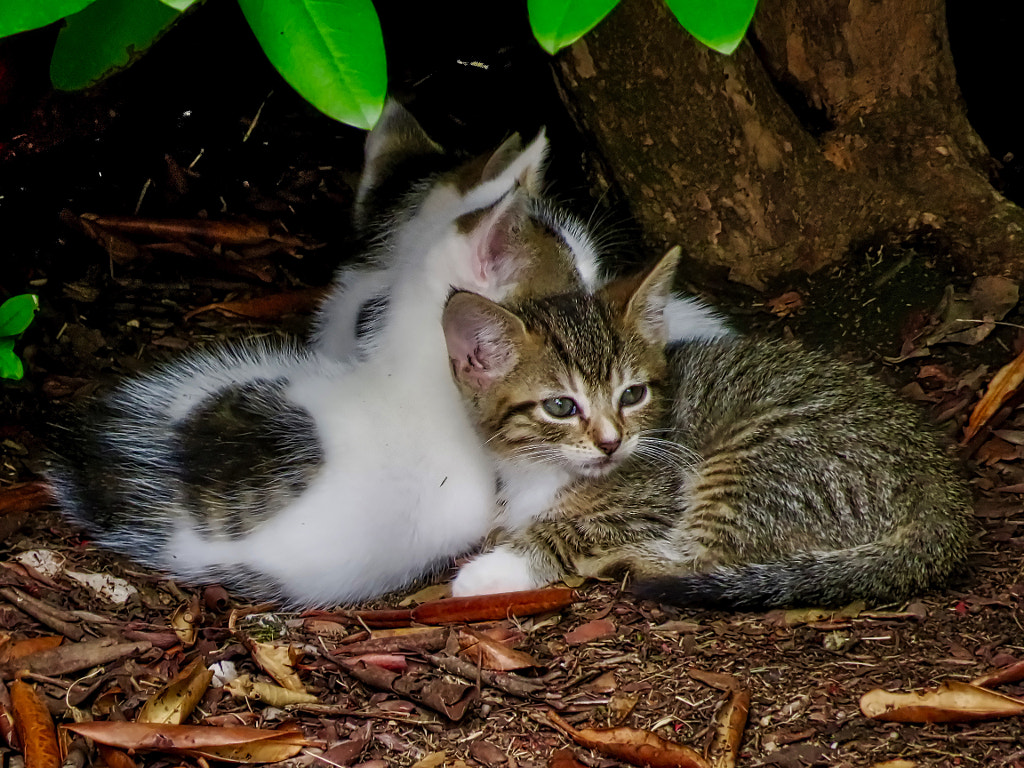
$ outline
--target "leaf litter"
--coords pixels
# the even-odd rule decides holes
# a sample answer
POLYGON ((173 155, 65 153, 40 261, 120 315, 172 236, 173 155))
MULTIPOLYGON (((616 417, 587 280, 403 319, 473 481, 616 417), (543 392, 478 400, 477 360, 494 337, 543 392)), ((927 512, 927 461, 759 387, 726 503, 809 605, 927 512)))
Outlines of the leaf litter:
MULTIPOLYGON (((673 609, 632 600, 615 585, 589 583, 546 596, 529 611, 444 603, 437 586, 423 596, 396 595, 357 610, 287 614, 247 603, 219 588, 189 588, 91 547, 45 506, 49 495, 38 479, 44 445, 32 417, 0 425, 0 517, 10 554, 0 573, 1 652, 0 733, 9 747, 54 760, 42 712, 101 741, 106 764, 206 766, 205 760, 286 761, 283 765, 442 766, 611 765, 567 736, 567 731, 604 744, 622 735, 627 749, 653 748, 656 759, 677 752, 698 765, 858 766, 891 764, 1024 766, 1024 727, 1016 714, 964 724, 878 721, 860 712, 861 698, 877 689, 901 706, 937 691, 999 687, 998 700, 1023 699, 1021 626, 1024 471, 1020 454, 1024 424, 1015 356, 1024 349, 1024 337, 1004 323, 1020 322, 1014 285, 986 278, 948 292, 901 349, 901 369, 912 373, 908 394, 932 409, 962 446, 979 496, 979 536, 967 577, 905 605, 756 615, 673 609), (120 603, 108 602, 70 573, 122 580, 136 590, 120 603), (53 551, 61 565, 51 573, 14 558, 27 550, 53 551), (280 667, 259 658, 265 645, 283 649, 280 667), (990 352, 984 360, 953 356, 962 349, 990 352), (267 630, 242 618, 267 618, 267 630), (552 727, 549 711, 568 728, 552 727)), ((208 181, 201 170, 180 173, 188 159, 166 159, 177 202, 160 218, 65 213, 66 235, 78 234, 81 260, 104 268, 78 270, 40 258, 26 279, 49 280, 29 359, 43 377, 38 389, 3 393, 12 415, 79 402, 105 383, 186 349, 234 336, 300 333, 337 257, 318 250, 318 242, 338 243, 335 206, 326 227, 279 220, 324 191, 350 203, 353 189, 315 158, 289 155, 284 166, 267 169, 269 181, 222 217, 186 205, 208 181)), ((791 291, 752 309, 785 324, 804 312, 803 294, 791 291)), ((94 743, 76 740, 76 755, 94 761, 94 743)), ((351 157, 357 166, 361 136, 353 136, 351 157)))

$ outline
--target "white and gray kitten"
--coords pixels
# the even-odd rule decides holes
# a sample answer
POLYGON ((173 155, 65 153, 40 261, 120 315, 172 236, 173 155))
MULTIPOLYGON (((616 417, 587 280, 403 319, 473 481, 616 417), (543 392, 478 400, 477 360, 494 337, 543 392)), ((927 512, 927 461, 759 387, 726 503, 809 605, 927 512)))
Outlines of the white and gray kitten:
MULTIPOLYGON (((122 383, 61 439, 50 478, 62 511, 99 544, 192 582, 221 581, 259 598, 276 598, 297 606, 366 599, 400 587, 477 544, 492 526, 496 476, 450 379, 440 320, 445 300, 453 288, 473 290, 500 300, 520 291, 587 289, 597 271, 583 234, 575 236, 535 212, 548 209, 535 199, 547 142, 542 134, 525 148, 509 143, 494 154, 408 180, 398 197, 403 212, 390 217, 377 242, 388 293, 387 317, 370 334, 372 353, 343 362, 319 350, 271 349, 254 342, 190 354, 154 372, 122 383)), ((386 183, 396 140, 388 123, 371 133, 361 201, 366 216, 370 191, 386 183)), ((330 346, 333 332, 355 339, 354 301, 340 329, 325 328, 318 347, 330 346)))

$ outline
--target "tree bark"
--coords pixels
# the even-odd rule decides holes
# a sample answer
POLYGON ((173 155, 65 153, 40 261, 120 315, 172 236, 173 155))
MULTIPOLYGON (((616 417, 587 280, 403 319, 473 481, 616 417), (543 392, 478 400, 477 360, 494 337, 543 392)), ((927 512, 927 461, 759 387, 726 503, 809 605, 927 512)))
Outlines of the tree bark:
POLYGON ((708 50, 683 30, 661 0, 629 0, 556 61, 556 81, 578 126, 594 140, 603 165, 596 183, 618 188, 628 201, 650 247, 660 250, 679 242, 696 262, 728 268, 730 278, 760 288, 767 279, 792 270, 813 272, 870 243, 902 242, 925 231, 936 236, 962 270, 1024 277, 1024 212, 993 189, 988 175, 991 161, 983 143, 968 123, 949 48, 942 0, 762 0, 750 36, 730 58, 708 50))

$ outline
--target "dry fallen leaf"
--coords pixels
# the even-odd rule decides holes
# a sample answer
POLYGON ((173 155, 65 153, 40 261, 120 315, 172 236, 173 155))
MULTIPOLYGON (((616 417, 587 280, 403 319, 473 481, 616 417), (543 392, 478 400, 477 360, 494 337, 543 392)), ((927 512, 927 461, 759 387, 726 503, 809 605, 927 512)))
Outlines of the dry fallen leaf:
POLYGON ((688 668, 687 673, 690 677, 707 685, 722 691, 733 691, 740 688, 740 683, 739 679, 732 675, 725 673, 721 673, 702 670, 695 668, 688 668))
POLYGON ((541 666, 538 661, 527 653, 517 650, 482 633, 467 627, 460 630, 459 635, 459 641, 462 648, 458 656, 468 659, 478 666, 484 669, 503 671, 531 668, 541 666))
POLYGON ((390 653, 366 653, 353 656, 348 663, 355 663, 362 662, 366 664, 372 664, 396 672, 405 672, 408 668, 408 660, 406 656, 402 654, 390 653))
POLYGON ((279 730, 261 729, 240 726, 222 727, 105 721, 71 724, 62 727, 98 742, 124 750, 152 750, 202 756, 234 762, 254 763, 275 762, 294 756, 309 744, 297 728, 283 728, 279 730))
POLYGON ((34 653, 11 662, 1 670, 5 673, 26 671, 53 676, 58 676, 98 666, 132 654, 147 651, 152 647, 152 643, 145 641, 126 643, 117 643, 107 638, 70 643, 66 643, 51 649, 34 653))
POLYGON ((287 689, 298 692, 305 693, 305 687, 294 668, 295 663, 302 657, 303 653, 300 649, 287 645, 278 645, 258 642, 248 639, 246 644, 255 662, 282 686, 287 689))
POLYGON ((655 733, 624 727, 605 729, 576 729, 552 710, 548 710, 547 716, 551 723, 577 743, 602 754, 635 765, 653 768, 711 768, 711 764, 702 756, 690 747, 663 739, 655 733))
POLYGON ((747 691, 733 687, 726 702, 720 707, 715 717, 715 732, 706 754, 713 768, 735 768, 749 711, 750 696, 747 691))
POLYGON ((986 674, 971 681, 971 685, 982 687, 989 687, 1024 680, 1024 661, 1019 661, 1015 663, 986 674))
POLYGON ((293 690, 268 683, 253 680, 247 673, 239 676, 226 685, 225 689, 235 697, 257 700, 274 707, 283 707, 294 704, 307 703, 315 703, 319 700, 315 695, 302 691, 293 690))
POLYGON ((4 515, 37 510, 47 506, 54 502, 47 483, 40 481, 31 481, 7 486, 0 490, 0 516, 4 515))
POLYGON ((931 354, 930 345, 949 343, 976 345, 989 336, 996 326, 1017 303, 1019 298, 1019 287, 1015 282, 1005 277, 993 276, 983 276, 976 279, 967 294, 956 293, 952 285, 946 287, 942 300, 934 313, 933 323, 908 340, 898 357, 885 359, 889 362, 901 362, 909 358, 931 354))
POLYGON ((197 602, 182 603, 173 613, 170 620, 171 625, 183 646, 187 648, 193 645, 197 639, 198 629, 196 625, 200 618, 197 602))
POLYGON ((789 291, 767 301, 766 306, 769 311, 773 314, 780 317, 787 317, 792 315, 799 310, 803 306, 804 302, 800 293, 796 291, 789 291))
POLYGON ((146 701, 136 718, 137 722, 180 724, 189 716, 208 688, 214 672, 204 666, 202 658, 197 658, 189 665, 183 669, 163 687, 146 701))
POLYGON ((861 696, 860 707, 863 714, 871 719, 901 722, 928 723, 945 722, 964 722, 1013 716, 1024 714, 1024 700, 1008 696, 977 686, 955 681, 948 681, 936 688, 918 693, 889 692, 878 688, 870 691, 861 696))
POLYGON ((975 406, 970 416, 968 424, 964 432, 963 444, 968 442, 999 410, 1006 401, 1014 395, 1024 380, 1024 351, 1013 360, 1002 367, 992 379, 984 395, 975 406))
POLYGON ((102 758, 105 765, 109 768, 137 768, 135 761, 123 751, 101 744, 97 744, 97 750, 102 758))
POLYGON ((549 758, 547 768, 587 768, 584 764, 577 759, 571 749, 563 748, 553 752, 549 758))
POLYGON ((565 634, 565 641, 570 645, 578 645, 596 640, 612 637, 617 633, 617 627, 611 620, 602 618, 603 619, 595 619, 580 626, 565 634))
POLYGON ((9 687, 16 730, 22 746, 26 768, 59 768, 62 764, 54 723, 49 711, 32 686, 20 680, 16 680, 9 687))
POLYGON ((12 661, 35 653, 56 648, 65 640, 62 636, 55 636, 44 636, 15 640, 4 646, 0 651, 0 666, 7 664, 12 661))

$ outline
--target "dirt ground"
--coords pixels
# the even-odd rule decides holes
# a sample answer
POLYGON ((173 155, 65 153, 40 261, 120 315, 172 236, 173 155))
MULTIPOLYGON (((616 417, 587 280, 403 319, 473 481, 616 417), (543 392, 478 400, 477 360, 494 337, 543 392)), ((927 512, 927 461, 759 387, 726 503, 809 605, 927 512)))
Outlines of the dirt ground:
MULTIPOLYGON (((242 43, 171 73, 171 50, 94 98, 47 98, 0 138, 0 297, 33 290, 42 298, 39 316, 16 348, 27 364, 24 381, 0 383, 0 503, 3 550, 0 554, 0 665, 9 683, 17 663, 8 652, 23 638, 59 635, 72 642, 104 637, 131 644, 105 660, 93 655, 76 664, 46 656, 28 675, 57 719, 135 720, 144 701, 190 661, 225 662, 268 682, 253 643, 273 641, 302 651, 294 669, 315 702, 281 707, 211 685, 189 722, 269 726, 295 721, 314 745, 292 760, 301 765, 481 765, 489 767, 547 765, 553 751, 571 744, 545 717, 549 707, 576 726, 628 725, 702 750, 713 733, 713 717, 730 685, 748 690, 752 701, 738 762, 742 766, 863 766, 901 758, 919 766, 1024 766, 1024 726, 1020 717, 927 725, 878 722, 862 716, 857 702, 869 689, 917 690, 951 680, 967 681, 1024 659, 1024 513, 1024 414, 1011 399, 991 428, 959 448, 977 493, 978 535, 969 566, 956 583, 904 605, 855 607, 840 614, 682 612, 632 599, 613 584, 582 584, 577 602, 556 611, 482 626, 527 656, 517 671, 455 675, 439 666, 475 639, 460 626, 381 644, 360 624, 317 615, 286 614, 234 599, 221 590, 177 584, 93 547, 44 505, 16 511, 17 484, 39 480, 52 424, 60 424, 70 405, 181 351, 233 336, 304 334, 310 308, 336 265, 351 256, 347 217, 361 157, 362 132, 336 125, 307 107, 242 43), (390 652, 386 664, 397 672, 372 684, 355 678, 350 660, 367 651, 390 652), (135 594, 118 605, 83 582, 80 574, 108 574, 134 586, 135 594), (177 231, 128 231, 118 222, 98 222, 85 214, 136 221, 175 218, 191 222, 177 231), (243 222, 245 231, 203 233, 201 222, 243 222)), ((1024 348, 1019 307, 978 344, 934 342, 925 354, 886 364, 885 359, 917 354, 948 286, 966 295, 974 276, 957 275, 944 262, 940 234, 915 243, 870 243, 845 266, 811 278, 789 277, 763 295, 719 283, 701 288, 746 330, 799 337, 864 362, 943 422, 952 440, 961 440, 964 424, 993 374, 1024 348)), ((427 81, 411 92, 428 128, 482 146, 548 118, 535 112, 512 121, 505 110, 475 133, 453 95, 427 81)), ((555 173, 578 164, 579 149, 554 126, 555 173)), ((136 765, 203 765, 203 759, 156 752, 134 754, 136 765)), ((594 208, 568 172, 559 195, 594 208)), ((618 764, 575 746, 576 759, 591 767, 618 764)), ((603 211, 604 226, 629 230, 619 213, 603 211)), ((488 61, 497 71, 518 54, 503 49, 488 61)), ((1001 685, 1002 693, 1024 697, 1024 683, 1001 685)), ((375 607, 401 605, 410 596, 397 595, 375 607)), ((412 596, 412 604, 438 597, 430 590, 412 596)), ((18 756, 2 746, 5 764, 18 756)))

